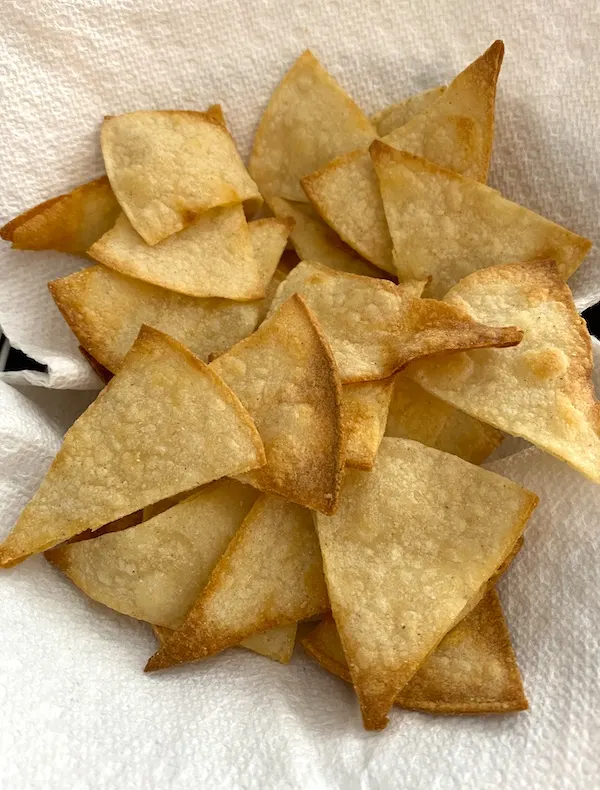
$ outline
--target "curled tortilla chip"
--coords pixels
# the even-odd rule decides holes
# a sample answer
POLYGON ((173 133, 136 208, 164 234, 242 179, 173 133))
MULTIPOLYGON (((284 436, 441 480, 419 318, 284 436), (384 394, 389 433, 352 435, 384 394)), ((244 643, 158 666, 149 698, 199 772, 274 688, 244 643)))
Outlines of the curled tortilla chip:
POLYGON ((387 221, 394 245, 394 261, 401 279, 432 278, 426 293, 440 298, 461 279, 473 271, 497 264, 545 258, 555 258, 562 278, 566 279, 578 268, 591 246, 590 241, 501 196, 497 191, 410 154, 376 142, 371 148, 371 154, 379 180, 387 221))
POLYGON ((101 145, 107 174, 116 197, 132 226, 148 245, 153 245, 182 230, 201 214, 216 207, 245 203, 250 213, 259 207, 263 199, 245 168, 229 132, 216 114, 181 110, 148 110, 104 118, 101 133, 101 145))
POLYGON ((387 724, 387 714, 398 692, 406 685, 432 650, 481 595, 480 590, 513 548, 537 502, 537 497, 514 483, 453 456, 408 440, 383 438, 374 469, 370 472, 347 470, 338 514, 328 517, 317 514, 317 527, 331 606, 367 729, 381 729, 387 724))
POLYGON ((279 494, 297 503, 325 512, 333 512, 337 505, 343 471, 344 457, 341 406, 341 387, 337 370, 328 345, 316 321, 300 297, 294 296, 286 302, 250 336, 211 363, 211 368, 228 384, 248 410, 263 438, 267 462, 258 472, 244 475, 241 479, 266 492, 279 494))
POLYGON ((182 624, 146 664, 146 671, 166 668, 178 664, 208 657, 238 643, 249 636, 279 626, 293 624, 300 620, 327 610, 328 602, 318 541, 310 511, 278 497, 263 495, 257 501, 214 569, 208 583, 182 624))
MULTIPOLYGON (((473 610, 443 638, 435 650, 424 662, 413 677, 396 696, 394 703, 400 707, 429 713, 466 715, 513 712, 526 710, 528 706, 506 623, 497 593, 492 589, 473 610)), ((326 669, 351 683, 349 670, 333 617, 327 614, 321 622, 302 642, 305 651, 326 669)))
POLYGON ((456 455, 473 464, 481 464, 502 442, 504 435, 501 431, 468 415, 429 393, 409 377, 405 371, 396 375, 384 435, 418 441, 428 446, 456 455))
POLYGON ((374 464, 378 449, 386 427, 390 402, 394 388, 394 376, 376 381, 345 384, 342 388, 343 422, 346 439, 346 465, 357 469, 370 470, 374 464))
MULTIPOLYGON (((425 110, 382 139, 385 144, 426 157, 442 166, 485 182, 489 164, 493 137, 496 84, 504 49, 502 42, 497 41, 479 58, 456 77, 440 97, 425 110)), ((376 175, 365 150, 350 153, 336 159, 320 170, 303 179, 302 184, 307 196, 318 212, 340 237, 365 258, 386 271, 396 273, 391 242, 376 175)))
POLYGON ((271 308, 271 312, 294 293, 300 294, 317 318, 330 345, 343 382, 369 381, 388 377, 414 359, 443 351, 490 346, 510 346, 519 342, 522 333, 516 327, 494 328, 473 322, 466 313, 457 308, 448 312, 442 302, 419 298, 424 282, 414 282, 397 285, 385 280, 365 277, 336 271, 312 262, 299 263, 279 287, 271 308))
POLYGON ((264 449, 256 428, 237 398, 218 376, 178 342, 158 331, 144 326, 117 374, 67 432, 61 448, 33 498, 22 512, 15 526, 0 547, 0 566, 9 566, 24 560, 28 555, 46 550, 88 529, 95 529, 157 501, 227 475, 238 474, 265 463, 264 449))
POLYGON ((446 90, 446 86, 438 86, 413 95, 406 99, 384 108, 371 117, 371 122, 375 127, 379 136, 383 137, 407 123, 415 116, 420 114, 429 108, 446 90))
POLYGON ((592 357, 591 342, 584 320, 578 315, 568 286, 563 283, 553 261, 508 264, 479 270, 456 285, 446 296, 449 303, 459 304, 475 318, 497 324, 507 320, 515 321, 525 332, 520 347, 498 354, 490 349, 484 353, 473 352, 421 362, 407 373, 423 387, 448 403, 499 429, 524 438, 569 464, 595 482, 600 482, 600 408, 596 400, 592 380, 592 357))
POLYGON ((338 155, 358 148, 367 147, 376 136, 374 129, 366 116, 318 61, 308 49, 297 60, 272 95, 257 130, 249 163, 249 171, 266 199, 278 196, 297 201, 307 200, 298 180, 321 167, 338 155))
POLYGON ((113 226, 120 212, 119 206, 106 176, 76 187, 70 192, 51 199, 32 208, 12 220, 0 229, 0 236, 4 239, 12 242, 12 248, 26 250, 52 250, 83 255, 91 245, 113 226))

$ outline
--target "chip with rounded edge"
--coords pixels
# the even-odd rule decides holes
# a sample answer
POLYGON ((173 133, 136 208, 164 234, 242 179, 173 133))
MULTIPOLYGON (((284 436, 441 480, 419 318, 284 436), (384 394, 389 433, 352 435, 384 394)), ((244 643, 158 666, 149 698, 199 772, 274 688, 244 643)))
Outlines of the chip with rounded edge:
POLYGON ((352 383, 343 385, 342 390, 343 422, 346 439, 346 465, 357 469, 370 470, 374 464, 378 448, 385 431, 390 402, 394 388, 394 376, 376 381, 352 383))
POLYGON ((316 263, 303 261, 297 265, 279 287, 271 307, 271 312, 294 293, 300 294, 316 316, 330 345, 338 367, 341 380, 345 383, 386 378, 416 358, 450 350, 494 346, 509 346, 518 343, 523 333, 515 327, 489 327, 475 322, 456 306, 450 311, 443 302, 419 298, 425 283, 415 281, 396 285, 390 281, 336 271, 316 263))
POLYGON ((384 108, 371 116, 371 122, 375 127, 379 136, 383 137, 407 123, 415 116, 427 110, 446 90, 446 86, 439 86, 421 92, 384 108))
POLYGON ((225 476, 232 476, 262 465, 265 461, 264 448, 256 427, 236 396, 214 372, 178 342, 157 330, 144 325, 117 373, 88 408, 67 432, 61 448, 37 491, 0 547, 0 567, 16 564, 32 554, 46 550, 88 529, 94 530, 161 499, 225 476))

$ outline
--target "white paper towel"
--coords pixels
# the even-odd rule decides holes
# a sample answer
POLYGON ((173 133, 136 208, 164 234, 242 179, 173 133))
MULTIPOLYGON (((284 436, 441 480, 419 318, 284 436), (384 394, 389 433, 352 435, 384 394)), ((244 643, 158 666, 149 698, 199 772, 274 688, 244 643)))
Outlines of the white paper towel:
MULTIPOLYGON (((528 529, 526 545, 501 587, 532 711, 514 717, 446 719, 396 711, 384 734, 364 734, 352 690, 298 654, 288 668, 242 650, 164 674, 144 676, 141 669, 155 645, 149 628, 90 602, 39 557, 0 575, 0 787, 4 790, 188 790, 192 788, 301 788, 305 790, 540 788, 567 790, 597 787, 600 771, 598 709, 598 517, 600 489, 560 463, 532 449, 495 462, 494 469, 537 491, 543 500, 528 529)), ((304 47, 310 46, 367 111, 448 79, 499 36, 508 47, 501 77, 492 182, 510 197, 595 239, 600 165, 596 126, 600 111, 598 25, 593 0, 557 4, 466 0, 273 2, 166 2, 22 0, 4 4, 0 53, 0 223, 28 206, 101 173, 97 134, 102 115, 144 107, 203 107, 220 99, 242 151, 247 152, 254 125, 277 79, 304 47)), ((86 262, 65 255, 2 252, 0 263, 0 322, 14 344, 49 366, 49 376, 13 374, 12 380, 83 389, 98 386, 45 290, 47 280, 81 267, 86 262)), ((61 432, 92 396, 63 392, 33 401, 0 381, 0 533, 7 532, 56 451, 61 432)), ((600 298, 597 256, 592 255, 571 283, 581 309, 600 298)))

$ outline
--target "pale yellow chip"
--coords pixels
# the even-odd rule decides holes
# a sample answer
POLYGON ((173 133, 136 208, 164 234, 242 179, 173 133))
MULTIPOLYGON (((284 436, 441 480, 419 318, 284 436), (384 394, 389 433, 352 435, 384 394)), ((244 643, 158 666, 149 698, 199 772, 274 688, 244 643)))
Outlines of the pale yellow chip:
POLYGON ((411 377, 433 394, 476 418, 507 432, 524 438, 566 462, 596 482, 600 482, 600 408, 596 400, 591 377, 592 363, 591 341, 584 320, 577 313, 569 288, 561 280, 554 262, 533 262, 524 264, 515 263, 479 270, 460 282, 446 297, 449 303, 459 304, 475 318, 497 324, 507 320, 516 322, 525 332, 519 348, 502 351, 471 352, 422 362, 409 369, 411 377))
POLYGON ((405 686, 428 655, 480 596, 480 590, 510 553, 537 502, 536 496, 508 480, 450 455, 409 440, 383 438, 373 471, 347 470, 338 514, 328 517, 317 514, 317 526, 331 606, 367 729, 382 729, 387 723, 387 714, 398 692, 405 686))
POLYGON ((83 255, 91 245, 113 226, 121 211, 106 176, 79 186, 70 192, 51 199, 30 209, 12 220, 0 229, 0 237, 11 242, 14 249, 42 250, 52 250, 83 255))
MULTIPOLYGON (((504 51, 502 42, 495 42, 484 54, 457 76, 440 97, 424 111, 382 139, 395 148, 407 150, 461 173, 485 181, 489 165, 493 136, 496 83, 504 51)), ((302 181, 305 192, 319 213, 341 238, 368 260, 387 271, 396 273, 392 251, 392 245, 375 173, 367 151, 354 151, 335 160, 302 181)))
MULTIPOLYGON (((491 590, 473 610, 447 634, 409 682, 396 696, 395 704, 404 708, 439 714, 458 714, 465 715, 514 712, 526 710, 528 706, 506 623, 496 590, 491 590)), ((305 650, 327 670, 347 681, 352 682, 337 629, 331 615, 327 615, 322 621, 302 642, 305 650)))
POLYGON ((280 279, 273 280, 273 274, 285 245, 289 228, 281 220, 265 219, 248 224, 256 261, 265 269, 261 276, 267 284, 269 299, 242 302, 225 299, 203 299, 176 293, 122 274, 105 266, 93 266, 49 283, 51 293, 65 319, 86 351, 110 371, 116 371, 135 338, 141 325, 145 323, 167 333, 180 341, 205 362, 212 356, 221 354, 240 340, 252 333, 265 315, 280 279))
POLYGON ((372 116, 371 121, 375 127, 379 136, 383 137, 389 134, 429 108, 446 90, 446 86, 439 86, 421 92, 401 101, 386 107, 372 116))
POLYGON ((376 136, 375 130, 366 116, 308 49, 300 56, 271 96, 257 130, 249 164, 249 171, 266 199, 278 196, 297 201, 306 201, 299 180, 339 155, 357 148, 367 147, 376 136))
POLYGON ((330 345, 338 367, 341 380, 345 383, 386 378, 416 358, 444 351, 476 347, 513 345, 519 342, 522 333, 514 327, 492 328, 473 322, 465 312, 457 308, 449 312, 443 302, 418 298, 424 286, 423 281, 396 285, 386 280, 365 277, 336 271, 316 263, 304 261, 297 265, 279 287, 271 311, 293 294, 299 293, 316 316, 330 345))
POLYGON ((250 336, 211 363, 211 367, 235 392, 254 420, 264 443, 267 462, 258 472, 244 475, 243 480, 264 491, 278 494, 302 505, 327 512, 333 512, 337 505, 344 463, 340 380, 330 349, 316 321, 300 297, 294 296, 286 302, 250 336))
POLYGON ((134 229, 125 215, 121 214, 113 228, 109 231, 88 250, 88 254, 97 261, 124 274, 179 293, 197 297, 220 297, 245 301, 264 297, 266 278, 263 263, 255 257, 249 228, 241 205, 216 208, 204 213, 184 229, 154 246, 149 246, 134 229))
POLYGON ((432 277, 427 293, 440 298, 463 277, 478 269, 507 262, 547 258, 555 258, 562 278, 566 279, 578 268, 591 246, 591 242, 531 211, 502 197, 497 191, 419 158, 377 142, 371 147, 371 154, 379 180, 387 221, 394 245, 394 261, 401 279, 432 277))
POLYGON ((342 388, 343 422, 346 439, 346 464, 351 467, 366 470, 370 470, 374 464, 378 448, 385 431, 390 402, 394 388, 394 377, 374 381, 345 384, 342 388))
POLYGON ((229 132, 216 114, 181 110, 148 110, 107 117, 102 124, 101 145, 107 174, 117 199, 134 229, 148 244, 153 245, 186 227, 199 215, 216 207, 244 203, 250 212, 260 206, 262 199, 257 187, 246 170, 229 132))
POLYGON ((385 276, 383 271, 373 266, 359 256, 352 248, 345 244, 329 226, 323 221, 312 207, 308 204, 276 197, 271 200, 272 207, 277 216, 294 220, 295 224, 290 236, 293 245, 300 258, 305 260, 316 261, 331 268, 338 270, 366 276, 379 277, 385 276))
POLYGON ((302 619, 326 611, 329 605, 318 541, 310 511, 278 497, 263 495, 254 506, 216 566, 206 587, 190 611, 184 623, 147 663, 146 670, 155 670, 207 657, 236 644, 250 635, 283 625, 293 624, 302 619))
POLYGON ((231 476, 262 465, 265 461, 263 445, 255 426, 238 399, 218 376, 178 342, 158 331, 144 326, 117 374, 65 435, 63 445, 33 498, 23 511, 16 525, 0 547, 0 566, 17 564, 31 554, 46 550, 87 529, 92 530, 157 501, 224 476, 231 476))
POLYGON ((464 412, 457 409, 428 392, 410 378, 404 371, 396 375, 385 430, 387 436, 416 440, 428 446, 456 455, 473 464, 481 464, 499 445, 504 437, 503 433, 495 428, 472 417, 464 412))

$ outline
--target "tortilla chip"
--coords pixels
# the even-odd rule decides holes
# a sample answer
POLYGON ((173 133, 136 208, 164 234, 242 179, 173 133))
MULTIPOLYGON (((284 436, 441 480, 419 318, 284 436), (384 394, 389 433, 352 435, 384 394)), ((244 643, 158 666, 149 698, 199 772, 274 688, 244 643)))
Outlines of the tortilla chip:
POLYGON ((182 110, 147 110, 104 118, 101 133, 101 145, 107 174, 116 197, 132 226, 148 245, 153 245, 182 230, 204 212, 217 207, 243 203, 253 212, 263 202, 258 189, 246 170, 229 132, 214 114, 182 110))
POLYGON ((268 310, 276 289, 281 280, 272 276, 286 241, 290 227, 275 218, 248 223, 256 261, 263 270, 260 276, 267 285, 268 297, 250 302, 240 302, 224 299, 202 299, 176 293, 127 276, 103 266, 93 266, 49 283, 51 293, 66 321, 86 351, 110 371, 117 370, 143 323, 164 331, 180 341, 204 361, 223 352, 254 331, 268 310))
POLYGON ((100 378, 105 385, 111 380, 113 374, 81 345, 79 345, 79 351, 99 378, 100 378))
POLYGON ((480 347, 513 345, 519 342, 522 334, 516 327, 492 328, 473 322, 467 314, 459 309, 447 310, 442 302, 418 298, 424 286, 423 281, 396 285, 388 281, 335 271, 319 264, 303 261, 292 271, 278 289, 271 311, 294 293, 300 294, 315 314, 331 347, 343 383, 384 379, 417 358, 443 351, 480 347))
POLYGON ((439 86, 421 92, 381 110, 370 118, 379 136, 383 137, 389 134, 429 108, 446 90, 446 86, 439 86))
POLYGON ((514 483, 453 456, 408 440, 383 438, 375 465, 371 473, 347 469, 339 512, 330 518, 317 514, 317 526, 331 606, 367 729, 381 729, 387 724, 387 714, 397 693, 405 686, 431 651, 462 617, 483 586, 513 548, 537 502, 537 497, 514 483))
POLYGON ((328 345, 316 321, 300 297, 294 296, 284 304, 250 336, 211 363, 211 367, 234 391, 248 410, 264 441, 267 464, 257 473, 246 474, 241 479, 263 491, 279 494, 294 502, 329 513, 337 506, 344 462, 341 408, 341 389, 338 373, 328 345))
POLYGON ((376 381, 345 384, 342 388, 343 422, 346 439, 346 465, 357 469, 370 470, 374 464, 378 449, 385 430, 390 402, 394 388, 394 376, 376 381))
MULTIPOLYGON (((426 110, 382 139, 385 144, 426 157, 442 166, 484 181, 488 171, 493 135, 496 83, 504 51, 502 42, 497 41, 478 59, 457 76, 440 98, 426 110)), ((317 211, 342 239, 368 260, 387 271, 396 273, 392 251, 392 245, 375 173, 366 151, 355 151, 328 164, 302 181, 305 192, 317 211)))
POLYGON ((290 238, 300 258, 305 260, 316 261, 333 269, 366 276, 379 277, 383 276, 383 272, 358 256, 356 252, 342 241, 337 235, 319 216, 309 204, 289 201, 276 197, 270 201, 277 216, 292 219, 296 222, 290 238))
POLYGON ((214 569, 208 583, 181 626, 147 663, 146 671, 160 669, 210 656, 236 644, 251 635, 279 626, 293 624, 302 619, 328 610, 328 603, 319 545, 310 511, 278 497, 264 495, 259 498, 214 569))
POLYGON ((223 110, 221 105, 217 103, 218 104, 211 105, 206 111, 206 115, 214 120, 223 127, 227 128, 227 126, 223 110))
POLYGON ((481 464, 499 445, 504 437, 502 432, 451 406, 425 390, 403 372, 396 375, 385 431, 387 436, 416 440, 428 446, 456 455, 473 464, 481 464))
POLYGON ((419 158, 376 142, 370 149, 379 181, 388 224, 394 244, 394 260, 401 279, 432 277, 426 293, 440 298, 463 277, 476 270, 497 264, 550 257, 556 260, 562 277, 566 279, 578 268, 591 246, 591 242, 517 204, 502 197, 497 191, 419 158))
POLYGON ((592 354, 590 338, 584 321, 577 313, 569 288, 563 283, 553 261, 508 264, 480 270, 461 281, 446 297, 449 303, 459 304, 476 319, 500 323, 506 320, 515 321, 524 331, 523 341, 518 348, 500 353, 490 350, 484 353, 472 352, 423 362, 410 369, 410 376, 429 391, 472 416, 511 434, 522 437, 569 464, 595 482, 600 482, 600 411, 592 382, 592 354))
MULTIPOLYGON (((470 614, 448 633, 404 688, 396 695, 395 704, 404 708, 438 714, 476 714, 505 713, 526 710, 528 705, 497 591, 491 590, 470 614)), ((333 618, 327 614, 319 625, 301 642, 306 652, 326 669, 351 683, 346 660, 333 618)))
POLYGON ((369 145, 376 136, 374 129, 366 116, 318 61, 308 49, 297 60, 272 95, 257 130, 249 163, 249 171, 267 200, 276 196, 298 201, 307 200, 298 181, 340 154, 369 145))
POLYGON ((12 242, 12 248, 26 250, 52 250, 83 255, 91 245, 113 226, 120 212, 119 207, 106 176, 82 185, 70 192, 48 200, 30 209, 12 220, 0 229, 0 236, 4 239, 12 242))
POLYGON ((65 435, 63 445, 33 498, 23 511, 16 525, 0 547, 0 565, 5 567, 20 562, 31 554, 46 550, 88 529, 92 530, 157 501, 224 476, 238 474, 265 463, 264 449, 256 428, 237 398, 217 375, 178 342, 156 330, 143 326, 137 339, 116 375, 65 435))

